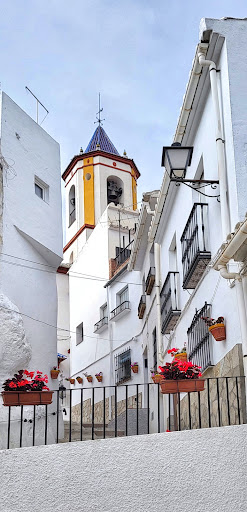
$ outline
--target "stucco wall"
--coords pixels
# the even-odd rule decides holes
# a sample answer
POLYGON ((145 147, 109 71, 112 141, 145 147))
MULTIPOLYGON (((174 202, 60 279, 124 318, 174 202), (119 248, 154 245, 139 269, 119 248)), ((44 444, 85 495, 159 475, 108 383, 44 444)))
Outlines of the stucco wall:
POLYGON ((157 434, 107 440, 29 448, 0 452, 0 488, 1 510, 5 512, 16 510, 20 512, 32 512, 37 506, 46 512, 53 511, 70 510, 74 512, 85 510, 90 511, 114 512, 134 510, 138 512, 164 510, 189 512, 208 511, 221 512, 246 511, 246 441, 247 425, 172 433, 157 434))

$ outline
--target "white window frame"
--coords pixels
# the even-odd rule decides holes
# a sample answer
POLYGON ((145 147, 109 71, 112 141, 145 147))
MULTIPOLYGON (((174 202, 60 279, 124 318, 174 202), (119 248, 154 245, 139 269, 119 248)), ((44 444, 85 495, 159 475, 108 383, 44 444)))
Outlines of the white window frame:
POLYGON ((40 199, 47 203, 49 203, 49 186, 43 181, 38 177, 35 174, 34 179, 34 187, 35 195, 40 199), (42 197, 40 197, 37 193, 36 195, 35 186, 36 184, 41 190, 42 188, 42 197))
POLYGON ((84 338, 84 329, 83 322, 81 322, 76 328, 76 346, 83 342, 84 338))
POLYGON ((127 301, 129 301, 129 292, 128 285, 127 285, 117 293, 116 298, 116 306, 118 306, 122 304, 127 301), (126 299, 125 297, 123 301, 121 298, 126 292, 126 299))

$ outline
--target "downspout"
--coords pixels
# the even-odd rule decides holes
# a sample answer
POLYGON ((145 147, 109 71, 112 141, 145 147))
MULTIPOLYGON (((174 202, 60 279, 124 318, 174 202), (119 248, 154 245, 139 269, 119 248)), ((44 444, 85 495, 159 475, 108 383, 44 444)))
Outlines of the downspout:
POLYGON ((160 289, 161 278, 160 265, 160 246, 157 242, 154 245, 154 252, 155 272, 155 276, 156 298, 156 328, 157 326, 156 333, 157 339, 158 357, 158 361, 159 365, 163 365, 162 352, 162 347, 161 324, 161 312, 160 289))
POLYGON ((245 380, 245 386, 246 402, 247 400, 247 319, 245 306, 244 293, 242 279, 241 275, 238 273, 231 273, 227 271, 226 265, 220 264, 218 268, 222 277, 225 279, 236 279, 236 287, 238 307, 239 313, 240 327, 242 342, 243 360, 245 380))
POLYGON ((223 134, 220 112, 220 108, 218 90, 217 84, 216 65, 212 60, 206 60, 205 55, 206 50, 199 46, 198 59, 200 65, 202 66, 209 67, 209 71, 212 95, 216 125, 216 142, 218 161, 218 172, 220 188, 221 219, 223 239, 225 240, 230 230, 230 219, 227 194, 227 176, 226 169, 225 152, 223 134))
POLYGON ((110 316, 110 293, 109 286, 107 286, 107 308, 109 332, 109 349, 110 365, 109 363, 110 369, 110 376, 109 397, 109 419, 112 419, 112 408, 111 403, 112 397, 111 392, 112 388, 115 384, 115 380, 113 378, 114 369, 113 358, 113 350, 112 329, 112 324, 113 323, 109 322, 110 316))

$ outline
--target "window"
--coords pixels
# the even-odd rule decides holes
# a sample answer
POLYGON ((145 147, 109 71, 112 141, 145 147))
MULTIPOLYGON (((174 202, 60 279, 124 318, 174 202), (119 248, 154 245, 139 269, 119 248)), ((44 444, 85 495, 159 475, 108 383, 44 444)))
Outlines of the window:
POLYGON ((72 185, 69 192, 69 227, 73 224, 76 219, 76 215, 75 196, 75 187, 76 186, 72 185))
POLYGON ((77 326, 76 331, 76 345, 79 345, 83 340, 84 335, 83 330, 83 321, 81 324, 77 326))
POLYGON ((188 338, 188 345, 187 349, 189 361, 201 367, 201 371, 203 371, 210 366, 212 366, 211 357, 211 343, 210 334, 208 328, 206 324, 202 319, 202 317, 211 317, 211 305, 206 303, 200 310, 196 310, 194 317, 190 326, 187 332, 188 338))
POLYGON ((118 384, 130 379, 131 377, 131 352, 129 348, 123 352, 115 356, 115 380, 116 384, 118 384))
POLYGON ((153 368, 156 372, 157 370, 157 341, 156 332, 156 328, 155 328, 152 334, 153 340, 153 368))
POLYGON ((125 302, 129 301, 129 299, 128 286, 127 286, 117 294, 117 305, 123 304, 125 302))
POLYGON ((100 318, 103 319, 101 318, 106 318, 107 316, 107 303, 104 304, 104 305, 100 307, 100 318))
POLYGON ((120 197, 123 204, 123 183, 121 179, 115 176, 109 176, 107 179, 107 204, 109 204, 113 202, 115 205, 120 204, 120 197))
POLYGON ((49 196, 49 189, 48 185, 41 180, 36 176, 35 175, 34 184, 35 193, 38 197, 46 202, 48 202, 49 196))

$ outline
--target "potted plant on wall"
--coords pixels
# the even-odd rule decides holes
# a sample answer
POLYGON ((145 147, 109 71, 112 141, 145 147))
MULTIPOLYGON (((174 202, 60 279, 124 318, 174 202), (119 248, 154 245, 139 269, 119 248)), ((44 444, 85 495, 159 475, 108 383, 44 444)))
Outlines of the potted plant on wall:
POLYGON ((200 367, 199 367, 191 362, 176 360, 171 362, 167 362, 162 368, 160 365, 159 369, 162 376, 161 387, 161 393, 165 394, 170 393, 185 392, 200 391, 204 391, 204 386, 205 380, 200 378, 201 376, 200 367))
POLYGON ((93 376, 91 375, 86 374, 88 373, 84 373, 85 378, 86 376, 87 381, 91 383, 93 380, 93 376))
POLYGON ((96 372, 95 376, 98 382, 102 382, 103 378, 103 373, 101 372, 97 373, 96 372))
POLYGON ((48 375, 43 375, 41 371, 34 372, 30 372, 26 370, 19 370, 12 379, 8 379, 4 382, 3 387, 4 391, 2 392, 3 402, 5 406, 34 405, 52 404, 52 390, 51 392, 47 386, 48 380, 48 375))
POLYGON ((138 373, 138 371, 139 367, 138 362, 133 362, 135 363, 131 364, 131 368, 133 372, 134 373, 138 373))
POLYGON ((79 384, 82 384, 83 382, 83 378, 79 376, 77 376, 76 379, 79 384))
POLYGON ((61 371, 57 368, 59 367, 54 366, 51 370, 50 372, 52 380, 53 379, 57 379, 60 372, 61 371))
POLYGON ((224 321, 224 317, 219 316, 216 320, 212 318, 208 317, 201 317, 205 322, 208 327, 210 333, 212 334, 216 341, 222 341, 226 339, 226 331, 224 321))
POLYGON ((156 370, 151 369, 150 372, 151 370, 151 377, 154 383, 159 384, 161 382, 162 378, 161 374, 156 370))
POLYGON ((178 360, 187 361, 187 357, 186 344, 183 345, 185 346, 181 349, 177 348, 173 348, 168 350, 168 354, 172 354, 170 355, 176 360, 178 360))

